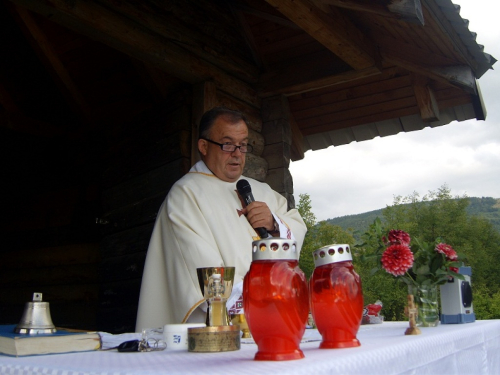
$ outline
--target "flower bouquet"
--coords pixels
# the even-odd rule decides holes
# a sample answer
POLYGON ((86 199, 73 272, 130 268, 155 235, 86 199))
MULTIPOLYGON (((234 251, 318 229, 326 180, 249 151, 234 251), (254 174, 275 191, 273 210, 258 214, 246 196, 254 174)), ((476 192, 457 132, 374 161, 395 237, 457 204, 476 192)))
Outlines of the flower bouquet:
MULTIPOLYGON (((372 234, 366 234, 369 243, 375 250, 372 256, 377 257, 377 270, 381 267, 387 272, 397 277, 408 285, 409 295, 413 295, 413 299, 417 305, 417 326, 436 326, 439 321, 437 289, 439 285, 445 284, 450 278, 464 279, 457 271, 462 264, 457 253, 450 245, 442 242, 441 238, 437 238, 434 242, 429 243, 416 238, 411 239, 409 234, 405 231, 392 229, 388 231, 383 230, 378 218, 372 226, 372 234), (377 238, 372 238, 374 233, 377 238)), ((360 246, 367 247, 366 243, 360 246)))

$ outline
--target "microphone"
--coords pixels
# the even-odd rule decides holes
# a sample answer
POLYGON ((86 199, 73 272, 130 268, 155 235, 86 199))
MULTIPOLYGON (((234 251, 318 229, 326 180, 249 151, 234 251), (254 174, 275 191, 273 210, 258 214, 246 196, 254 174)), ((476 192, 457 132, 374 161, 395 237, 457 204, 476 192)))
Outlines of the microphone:
MULTIPOLYGON (((245 203, 245 205, 249 205, 251 203, 255 201, 251 189, 251 187, 248 181, 244 179, 242 179, 237 182, 236 187, 239 194, 243 199, 245 203)), ((268 238, 269 236, 268 232, 267 232, 266 228, 262 227, 258 227, 260 228, 255 228, 261 238, 268 238)))

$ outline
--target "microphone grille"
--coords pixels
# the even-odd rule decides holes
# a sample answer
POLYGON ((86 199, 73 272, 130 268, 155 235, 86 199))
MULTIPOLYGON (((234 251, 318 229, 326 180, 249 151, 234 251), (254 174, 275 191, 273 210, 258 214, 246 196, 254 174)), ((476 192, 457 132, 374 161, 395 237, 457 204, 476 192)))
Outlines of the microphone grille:
POLYGON ((251 187, 247 180, 243 179, 242 179, 238 181, 236 185, 237 189, 241 196, 242 195, 243 195, 251 193, 251 187))

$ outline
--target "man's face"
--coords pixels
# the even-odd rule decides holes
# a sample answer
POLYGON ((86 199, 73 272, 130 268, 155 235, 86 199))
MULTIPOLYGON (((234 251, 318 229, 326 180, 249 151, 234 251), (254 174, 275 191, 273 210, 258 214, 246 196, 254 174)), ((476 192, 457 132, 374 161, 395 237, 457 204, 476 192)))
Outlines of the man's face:
MULTIPOLYGON (((202 139, 198 140, 198 147, 202 156, 202 159, 210 170, 221 180, 229 182, 235 182, 242 175, 245 162, 245 154, 238 148, 233 152, 228 152, 222 151, 221 147, 202 139)), ((248 142, 248 128, 244 121, 240 121, 236 123, 232 124, 226 121, 223 115, 216 119, 208 137, 211 140, 222 144, 227 143, 238 145, 248 142)))

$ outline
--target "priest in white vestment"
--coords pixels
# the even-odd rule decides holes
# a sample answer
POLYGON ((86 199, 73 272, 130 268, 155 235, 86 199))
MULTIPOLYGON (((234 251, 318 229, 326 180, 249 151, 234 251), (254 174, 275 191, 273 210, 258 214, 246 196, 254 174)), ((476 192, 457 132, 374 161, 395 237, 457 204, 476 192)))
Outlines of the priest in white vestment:
POLYGON ((159 211, 149 245, 142 281, 136 328, 138 332, 146 328, 161 327, 167 323, 204 322, 206 305, 199 284, 196 269, 202 267, 235 267, 235 291, 249 269, 252 258, 251 246, 253 241, 260 238, 255 228, 266 228, 272 236, 295 239, 300 250, 306 231, 305 225, 297 210, 287 210, 287 200, 264 183, 242 176, 245 160, 245 153, 253 149, 248 143, 248 130, 244 116, 240 113, 218 106, 202 116, 198 146, 202 160, 195 164, 187 174, 173 185, 159 211), (236 184, 243 177, 250 184, 255 201, 245 207, 237 192, 236 184))

